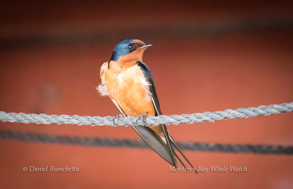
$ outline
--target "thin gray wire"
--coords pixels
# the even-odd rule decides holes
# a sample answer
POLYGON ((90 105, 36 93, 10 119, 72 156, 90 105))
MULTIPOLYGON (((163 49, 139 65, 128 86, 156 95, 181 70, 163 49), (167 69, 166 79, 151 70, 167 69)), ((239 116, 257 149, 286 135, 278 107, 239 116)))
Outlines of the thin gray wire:
POLYGON ((102 126, 110 126, 114 127, 119 126, 147 126, 151 125, 155 126, 163 124, 168 125, 176 125, 184 123, 189 124, 197 123, 202 122, 213 122, 219 120, 233 119, 242 118, 254 117, 259 116, 266 116, 274 114, 279 114, 293 111, 293 102, 288 103, 278 104, 273 105, 245 108, 240 108, 235 110, 229 109, 222 111, 209 112, 189 114, 175 115, 165 116, 167 115, 151 116, 144 117, 142 116, 137 117, 109 116, 102 117, 98 116, 83 116, 75 115, 71 116, 67 115, 57 115, 37 114, 13 113, 7 113, 3 111, 0 111, 0 121, 5 122, 28 123, 43 124, 74 124, 79 125, 102 126))
MULTIPOLYGON (((0 130, 0 139, 12 140, 16 140, 24 142, 43 143, 65 145, 83 146, 90 147, 98 147, 121 148, 130 148, 151 149, 144 141, 140 140, 120 139, 116 139, 93 137, 68 136, 58 135, 52 135, 36 133, 26 132, 20 132, 0 130)), ((178 146, 183 150, 196 151, 208 152, 223 153, 233 153, 237 154, 242 153, 247 153, 267 155, 293 155, 293 146, 270 145, 260 144, 256 145, 248 144, 228 144, 210 143, 188 142, 177 142, 178 146)))

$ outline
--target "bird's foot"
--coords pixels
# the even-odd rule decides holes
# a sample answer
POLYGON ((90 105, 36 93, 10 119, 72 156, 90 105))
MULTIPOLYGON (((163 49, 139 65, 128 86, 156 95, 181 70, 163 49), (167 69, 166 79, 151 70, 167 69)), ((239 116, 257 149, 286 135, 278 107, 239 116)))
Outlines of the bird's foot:
POLYGON ((144 113, 146 114, 143 114, 137 118, 136 123, 137 126, 142 125, 146 126, 147 124, 146 119, 148 116, 148 112, 144 113))
POLYGON ((116 126, 118 125, 118 122, 120 118, 127 117, 127 114, 123 113, 122 113, 120 114, 119 114, 115 116, 111 117, 113 118, 113 125, 116 126))

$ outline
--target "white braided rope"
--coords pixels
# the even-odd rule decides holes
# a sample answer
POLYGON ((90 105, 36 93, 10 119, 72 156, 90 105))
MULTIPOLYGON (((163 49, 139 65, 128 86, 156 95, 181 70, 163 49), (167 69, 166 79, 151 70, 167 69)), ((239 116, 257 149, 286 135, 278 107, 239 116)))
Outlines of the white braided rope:
POLYGON ((135 117, 107 116, 103 117, 97 116, 83 116, 75 115, 71 116, 67 115, 56 115, 36 114, 14 113, 7 113, 0 110, 0 121, 5 122, 29 123, 42 124, 73 124, 80 125, 103 126, 110 126, 114 127, 119 126, 134 126, 141 125, 146 126, 151 125, 155 126, 163 124, 168 125, 176 125, 184 123, 189 124, 197 123, 202 122, 213 122, 217 120, 221 120, 252 117, 261 116, 266 116, 274 114, 279 114, 293 111, 293 102, 289 103, 285 103, 278 105, 260 106, 256 108, 255 107, 245 108, 241 108, 234 110, 228 109, 224 111, 220 111, 199 113, 189 114, 175 115, 165 116, 167 115, 153 116, 149 116, 145 117, 143 116, 135 117))

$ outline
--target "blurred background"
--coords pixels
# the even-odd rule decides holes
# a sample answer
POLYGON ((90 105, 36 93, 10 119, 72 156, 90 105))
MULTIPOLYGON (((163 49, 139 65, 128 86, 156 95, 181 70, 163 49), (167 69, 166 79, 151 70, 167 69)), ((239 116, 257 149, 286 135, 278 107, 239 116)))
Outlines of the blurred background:
MULTIPOLYGON (((34 0, 22 1, 3 1, 0 6, 0 111, 13 112, 102 116, 116 116, 119 112, 109 99, 98 94, 95 88, 100 83, 99 70, 103 62, 108 61, 116 44, 127 38, 138 38, 154 46, 146 50, 144 60, 152 71, 163 113, 167 115, 252 107, 263 105, 278 104, 292 101, 293 85, 293 1, 260 0, 252 1, 202 1, 172 0, 156 2, 148 0, 140 1, 38 1, 34 0)), ((212 172, 195 174, 169 171, 170 166, 154 152, 148 149, 93 147, 31 143, 0 139, 0 182, 2 188, 175 188, 293 188, 292 172, 293 162, 292 156, 196 152, 184 151, 195 167, 226 166, 247 166, 247 172, 239 173, 218 173, 212 172), (21 171, 24 166, 60 166, 79 167, 79 171, 74 173, 31 173, 21 171)), ((293 145, 292 113, 285 114, 235 120, 220 121, 168 127, 174 138, 182 142, 196 142, 246 144, 293 145)), ((5 123, 0 123, 0 130, 27 132, 58 135, 128 139, 140 139, 132 128, 119 128, 66 125, 44 125, 5 123)))

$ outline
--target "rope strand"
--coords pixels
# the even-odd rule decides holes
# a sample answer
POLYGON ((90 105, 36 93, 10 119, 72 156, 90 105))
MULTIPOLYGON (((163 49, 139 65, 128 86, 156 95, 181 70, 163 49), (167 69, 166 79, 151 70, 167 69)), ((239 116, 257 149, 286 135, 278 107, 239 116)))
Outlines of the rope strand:
MULTIPOLYGON (((73 145, 91 147, 104 147, 117 148, 126 147, 130 148, 151 149, 144 141, 133 140, 127 139, 115 139, 92 137, 66 136, 60 135, 52 135, 36 133, 26 132, 20 132, 6 131, 0 130, 0 139, 12 140, 16 140, 24 142, 43 143, 55 144, 64 145, 73 145)), ((179 148, 183 150, 196 151, 208 152, 223 153, 232 153, 236 154, 243 153, 247 153, 267 155, 293 155, 293 146, 267 145, 262 144, 258 145, 244 144, 227 144, 209 143, 187 142, 177 142, 179 148)))
POLYGON ((70 124, 79 125, 102 126, 110 126, 114 127, 119 126, 138 126, 136 125, 147 126, 151 125, 155 126, 163 124, 168 125, 177 125, 185 123, 190 124, 202 122, 213 122, 219 120, 233 119, 242 118, 254 117, 259 116, 266 116, 274 114, 279 114, 293 111, 293 102, 273 105, 245 108, 241 108, 234 110, 228 109, 224 111, 220 111, 199 113, 189 114, 175 115, 165 116, 167 115, 152 116, 148 116, 144 119, 141 119, 141 116, 137 117, 105 116, 106 117, 94 116, 83 116, 75 115, 71 116, 67 115, 58 115, 36 114, 14 113, 7 113, 3 111, 0 111, 0 121, 5 122, 21 123, 50 124, 70 124))

